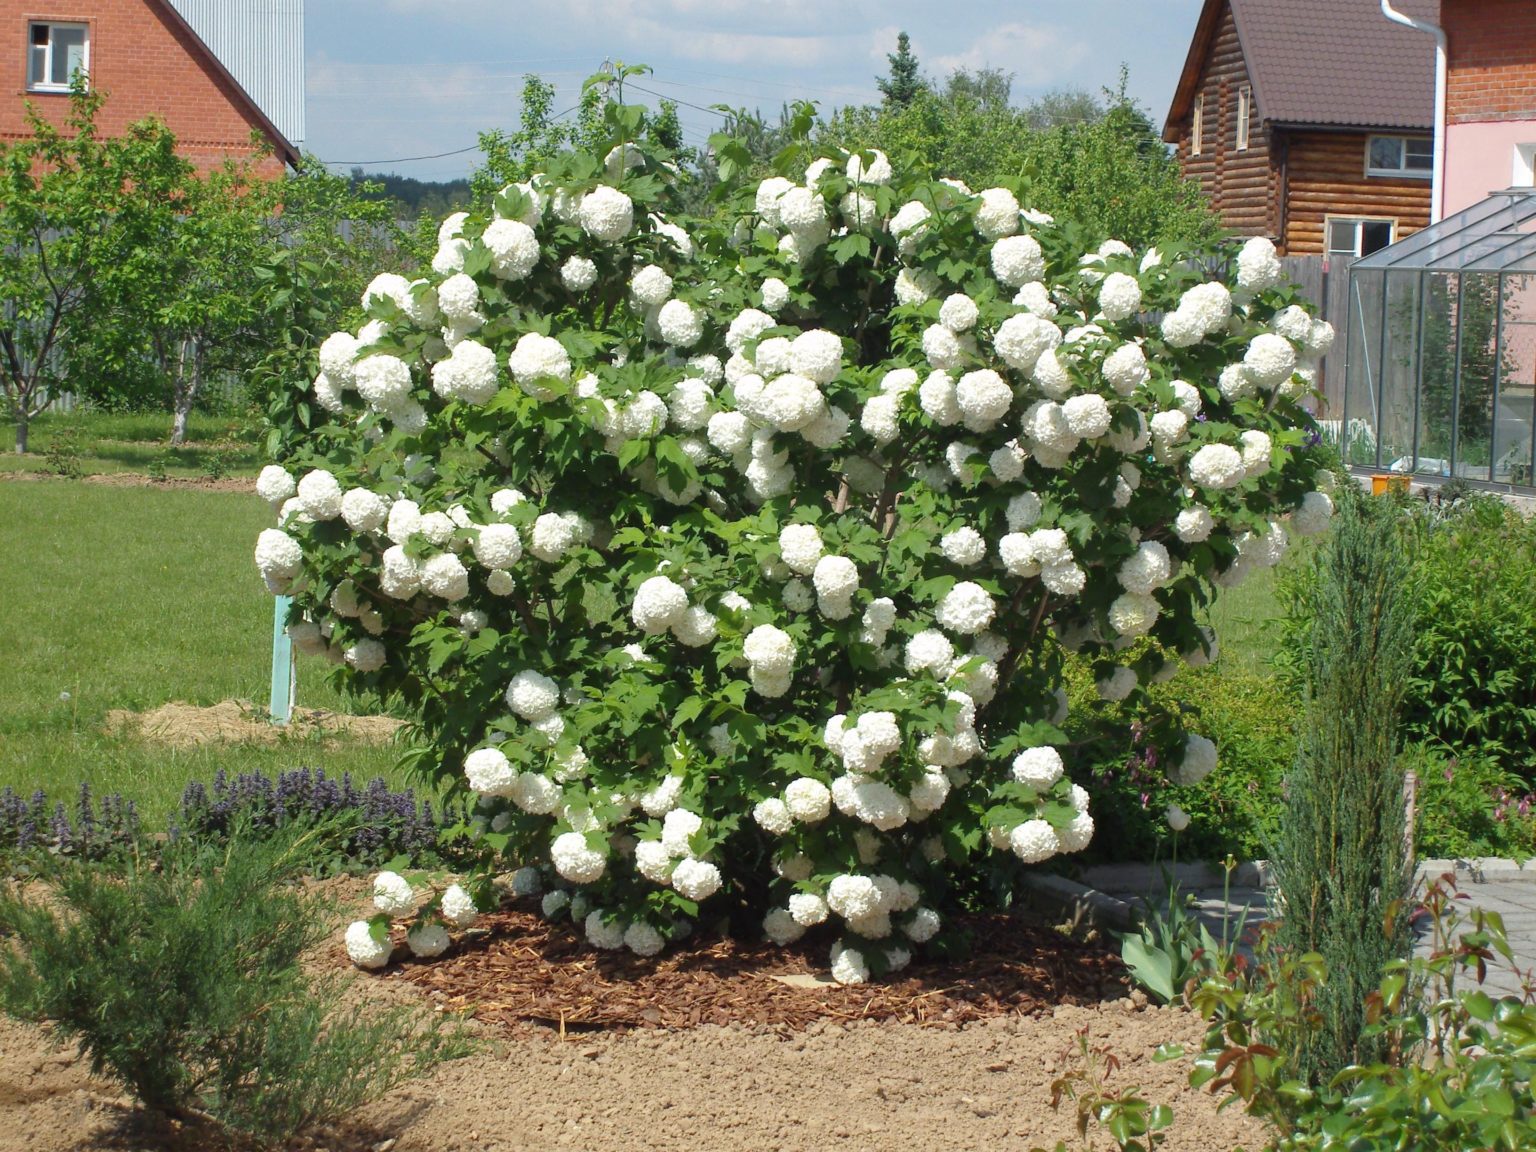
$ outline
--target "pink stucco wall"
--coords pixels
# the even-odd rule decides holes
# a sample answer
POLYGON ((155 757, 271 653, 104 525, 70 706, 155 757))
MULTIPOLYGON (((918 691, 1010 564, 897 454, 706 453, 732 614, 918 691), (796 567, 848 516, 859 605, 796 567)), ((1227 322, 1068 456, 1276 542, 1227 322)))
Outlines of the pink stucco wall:
POLYGON ((1446 131, 1446 156, 1443 215, 1448 216, 1484 199, 1491 193, 1510 187, 1515 181, 1515 154, 1518 145, 1536 146, 1536 119, 1484 123, 1448 124, 1446 131))

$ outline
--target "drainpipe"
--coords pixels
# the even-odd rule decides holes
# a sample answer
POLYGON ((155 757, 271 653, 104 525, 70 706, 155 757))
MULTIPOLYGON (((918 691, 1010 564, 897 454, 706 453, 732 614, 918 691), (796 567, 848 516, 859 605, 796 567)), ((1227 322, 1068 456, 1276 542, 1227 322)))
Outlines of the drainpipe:
POLYGON ((1434 166, 1432 176, 1430 224, 1438 223, 1443 218, 1443 188, 1445 161, 1446 91, 1447 83, 1447 37, 1443 28, 1435 24, 1410 17, 1394 9, 1390 0, 1381 0, 1381 12, 1388 20, 1431 36, 1436 40, 1435 97, 1433 135, 1434 166))

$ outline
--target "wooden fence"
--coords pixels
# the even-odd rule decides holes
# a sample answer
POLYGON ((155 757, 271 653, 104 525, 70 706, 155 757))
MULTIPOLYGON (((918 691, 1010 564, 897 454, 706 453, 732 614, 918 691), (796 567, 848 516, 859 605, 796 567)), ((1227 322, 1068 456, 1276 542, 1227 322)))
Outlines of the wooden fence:
POLYGON ((1348 256, 1302 255, 1281 258, 1287 273, 1320 317, 1327 320, 1335 329, 1335 343, 1319 367, 1317 384, 1324 398, 1319 417, 1336 419, 1343 406, 1348 338, 1349 270, 1356 258, 1348 256))

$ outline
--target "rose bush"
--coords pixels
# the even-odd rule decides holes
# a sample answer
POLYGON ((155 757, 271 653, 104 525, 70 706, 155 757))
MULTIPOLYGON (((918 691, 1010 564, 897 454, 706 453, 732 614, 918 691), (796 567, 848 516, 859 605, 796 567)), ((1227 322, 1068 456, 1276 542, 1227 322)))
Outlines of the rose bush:
MULTIPOLYGON (((898 168, 879 152, 814 158, 801 143, 780 156, 782 175, 725 193, 713 219, 681 219, 669 157, 636 143, 639 109, 611 106, 612 152, 560 156, 545 173, 443 223, 430 277, 380 276, 365 295, 368 323, 324 342, 317 380, 293 397, 294 426, 273 436, 284 457, 258 484, 280 516, 255 553, 271 592, 294 595, 293 639, 420 710, 428 774, 479 796, 479 833, 503 861, 542 873, 546 913, 578 922, 594 945, 652 954, 705 917, 787 942, 826 923, 835 977, 847 983, 897 968, 940 930, 957 889, 1088 844, 1094 822, 1061 748, 1061 650, 1094 654, 1106 693, 1120 700, 1214 644, 1198 620, 1210 587, 1279 560, 1287 529, 1319 531, 1330 508, 1302 400, 1332 331, 1297 308, 1267 241, 1245 247, 1233 288, 1207 281, 1197 262, 1085 240, 1072 225, 1029 210, 1024 186, 979 191, 898 168)), ((1176 782, 1195 782, 1216 763, 1208 740, 1151 722, 1176 782)))

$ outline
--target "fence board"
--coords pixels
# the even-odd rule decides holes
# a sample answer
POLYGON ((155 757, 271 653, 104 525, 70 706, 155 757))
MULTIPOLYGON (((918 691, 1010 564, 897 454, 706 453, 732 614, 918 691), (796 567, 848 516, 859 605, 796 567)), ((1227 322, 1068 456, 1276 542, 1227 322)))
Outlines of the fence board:
POLYGON ((1333 326, 1336 337, 1333 347, 1319 364, 1317 384, 1323 396, 1318 414, 1320 418, 1336 418, 1342 410, 1345 378, 1345 353, 1348 313, 1349 270, 1356 258, 1348 256, 1303 255, 1282 257, 1282 263, 1300 293, 1319 315, 1333 326))

